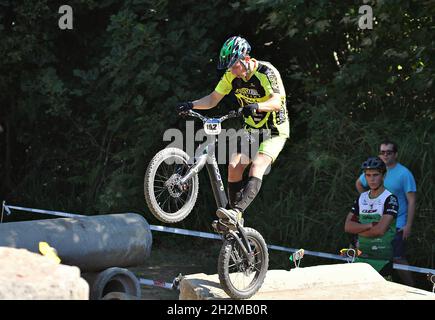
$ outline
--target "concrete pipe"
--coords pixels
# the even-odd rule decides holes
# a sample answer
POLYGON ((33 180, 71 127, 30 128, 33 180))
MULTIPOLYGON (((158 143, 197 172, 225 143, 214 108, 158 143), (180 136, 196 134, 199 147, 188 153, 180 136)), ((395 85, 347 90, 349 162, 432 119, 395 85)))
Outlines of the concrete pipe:
POLYGON ((90 289, 90 300, 138 300, 141 296, 140 284, 138 278, 130 271, 123 268, 113 267, 98 273, 85 273, 81 276, 88 282, 90 289))
POLYGON ((141 215, 130 213, 125 214, 116 214, 53 219, 18 222, 12 222, 0 224, 0 246, 19 248, 24 248, 35 253, 39 253, 38 245, 40 241, 46 242, 56 249, 62 264, 78 266, 84 272, 91 272, 100 271, 112 267, 126 267, 143 265, 150 254, 152 242, 152 236, 149 224, 141 215))

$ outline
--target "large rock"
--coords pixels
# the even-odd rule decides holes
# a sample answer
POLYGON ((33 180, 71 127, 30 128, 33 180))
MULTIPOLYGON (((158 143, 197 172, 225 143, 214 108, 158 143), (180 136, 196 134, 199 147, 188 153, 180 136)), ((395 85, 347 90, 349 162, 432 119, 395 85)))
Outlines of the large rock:
MULTIPOLYGON (((335 264, 293 269, 289 271, 283 270, 268 270, 264 283, 257 294, 250 299, 269 300, 273 299, 286 300, 312 300, 316 299, 329 300, 358 299, 400 299, 412 300, 423 299, 430 299, 435 300, 435 294, 427 291, 387 281, 368 264, 364 263, 354 263, 350 264, 335 264)), ((202 273, 185 276, 180 283, 180 300, 196 300, 229 299, 228 295, 222 290, 219 282, 218 275, 206 275, 202 273)))
POLYGON ((0 247, 0 299, 17 300, 87 300, 89 296, 89 286, 85 280, 80 277, 80 269, 73 266, 68 266, 56 263, 47 257, 29 251, 25 249, 19 249, 4 247, 0 247))

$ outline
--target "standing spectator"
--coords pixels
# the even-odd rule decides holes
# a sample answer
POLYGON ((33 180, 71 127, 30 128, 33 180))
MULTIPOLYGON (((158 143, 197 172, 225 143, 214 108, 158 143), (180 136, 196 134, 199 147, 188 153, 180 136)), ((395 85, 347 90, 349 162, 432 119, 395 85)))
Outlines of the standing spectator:
POLYGON ((384 188, 384 178, 386 171, 386 165, 379 157, 370 157, 361 165, 365 178, 368 182, 369 190, 360 194, 358 198, 354 203, 351 210, 346 219, 345 224, 345 232, 358 235, 358 240, 357 249, 361 250, 363 254, 354 261, 364 262, 368 263, 384 277, 390 276, 392 272, 393 250, 393 240, 395 236, 395 222, 398 210, 398 202, 397 197, 384 188))
MULTIPOLYGON (((415 216, 416 196, 416 183, 411 171, 397 161, 398 153, 398 148, 397 144, 389 140, 384 140, 379 147, 379 156, 386 165, 387 171, 384 183, 385 188, 398 197, 399 209, 396 224, 396 235, 393 243, 394 249, 394 263, 406 265, 409 264, 406 258, 406 241, 411 234, 413 221, 415 216)), ((409 286, 414 286, 414 280, 410 271, 398 270, 397 271, 403 283, 409 286)), ((356 181, 356 188, 361 194, 369 186, 363 173, 356 181)))

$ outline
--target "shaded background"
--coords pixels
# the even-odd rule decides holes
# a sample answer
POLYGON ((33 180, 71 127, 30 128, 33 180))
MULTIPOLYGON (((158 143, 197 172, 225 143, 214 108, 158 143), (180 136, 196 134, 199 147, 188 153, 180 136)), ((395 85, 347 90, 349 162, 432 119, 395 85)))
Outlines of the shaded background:
MULTIPOLYGON (((143 195, 143 176, 147 165, 156 152, 167 145, 162 139, 165 129, 185 127, 185 120, 178 118, 174 108, 175 102, 196 99, 212 91, 220 77, 216 67, 218 52, 223 42, 232 35, 243 35, 251 43, 253 57, 272 62, 280 72, 287 92, 288 109, 291 119, 291 139, 281 153, 270 174, 265 177, 261 192, 246 213, 247 224, 256 228, 270 244, 335 253, 349 243, 344 230, 344 220, 357 193, 353 184, 360 173, 359 166, 368 156, 377 154, 378 143, 387 137, 399 144, 399 161, 413 171, 418 187, 417 211, 409 250, 410 264, 434 269, 435 248, 434 179, 435 130, 434 77, 435 1, 370 1, 375 17, 373 30, 359 30, 358 25, 358 9, 363 1, 264 1, 260 0, 211 2, 150 0, 103 1, 81 0, 67 2, 73 8, 74 30, 60 30, 58 9, 65 1, 0 1, 0 198, 10 204, 85 214, 102 214, 127 211, 142 213, 151 224, 161 224, 148 212, 143 195)), ((216 209, 205 171, 200 174, 200 192, 196 209, 177 227, 208 231, 216 209)), ((233 106, 234 97, 225 97, 220 107, 206 113, 224 114, 233 106)), ((226 175, 226 167, 221 165, 222 174, 226 175)))

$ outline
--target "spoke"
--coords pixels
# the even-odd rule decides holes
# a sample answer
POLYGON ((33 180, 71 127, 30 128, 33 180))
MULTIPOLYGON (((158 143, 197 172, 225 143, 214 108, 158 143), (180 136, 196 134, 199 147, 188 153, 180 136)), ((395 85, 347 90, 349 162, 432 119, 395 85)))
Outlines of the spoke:
POLYGON ((164 206, 166 202, 167 202, 169 198, 166 198, 166 199, 161 206, 162 209, 164 209, 164 206))
POLYGON ((175 198, 175 204, 177 208, 177 212, 179 209, 179 208, 177 204, 179 202, 181 202, 181 207, 185 206, 184 205, 184 204, 180 198, 178 197, 179 198, 175 198))
POLYGON ((176 208, 176 212, 179 211, 179 206, 178 208, 177 202, 178 198, 175 198, 174 205, 175 203, 176 208))
POLYGON ((170 177, 162 176, 164 175, 158 174, 156 171, 156 178, 158 176, 160 178, 164 179, 165 183, 170 177))
POLYGON ((187 200, 189 197, 190 189, 188 192, 184 192, 180 195, 179 200, 183 202, 183 206, 184 204, 187 200))
POLYGON ((167 187, 165 186, 158 186, 154 185, 154 189, 161 190, 167 190, 167 187))
POLYGON ((169 178, 170 176, 169 174, 168 176, 168 171, 166 167, 168 165, 164 164, 162 166, 162 170, 165 175, 165 176, 169 178))
POLYGON ((156 198, 156 201, 166 190, 167 192, 167 189, 163 189, 155 198, 156 198))

